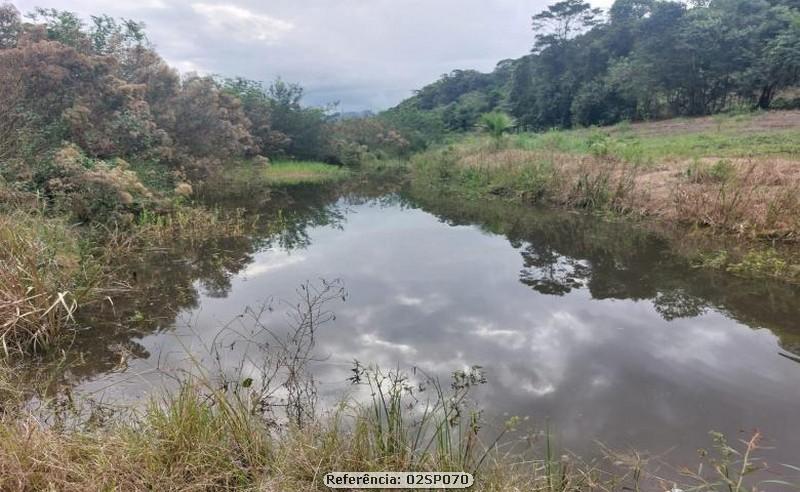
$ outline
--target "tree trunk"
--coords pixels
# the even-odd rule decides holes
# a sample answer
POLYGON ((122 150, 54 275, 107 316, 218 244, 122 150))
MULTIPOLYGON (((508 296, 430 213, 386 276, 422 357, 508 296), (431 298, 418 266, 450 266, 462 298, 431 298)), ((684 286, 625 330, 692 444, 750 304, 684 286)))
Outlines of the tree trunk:
POLYGON ((758 107, 761 109, 768 109, 774 96, 774 85, 767 85, 762 88, 761 94, 758 101, 758 107))

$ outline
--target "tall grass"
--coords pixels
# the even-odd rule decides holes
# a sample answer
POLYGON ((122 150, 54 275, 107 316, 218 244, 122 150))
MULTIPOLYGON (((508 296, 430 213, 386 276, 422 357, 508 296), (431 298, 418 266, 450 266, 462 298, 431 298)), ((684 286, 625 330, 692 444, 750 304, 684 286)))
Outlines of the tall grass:
MULTIPOLYGON (((770 249, 785 256, 787 249, 774 248, 777 243, 796 244, 800 236, 800 134, 791 129, 775 130, 759 127, 760 116, 741 121, 727 115, 713 126, 711 120, 672 121, 607 128, 511 135, 502 149, 486 136, 470 135, 411 157, 412 185, 447 192, 470 199, 475 197, 500 198, 522 203, 584 209, 603 215, 623 216, 700 233, 709 232, 719 236, 731 237, 741 244, 753 244, 752 250, 770 249)), ((740 273, 770 269, 769 276, 793 282, 798 280, 798 261, 788 256, 779 264, 773 261, 765 268, 731 268, 740 273)))
POLYGON ((713 444, 702 464, 693 469, 678 469, 666 478, 664 464, 651 465, 640 456, 606 451, 606 457, 588 462, 557 449, 548 431, 528 449, 511 451, 494 438, 485 444, 476 437, 474 413, 448 413, 447 408, 459 401, 460 389, 444 390, 425 402, 429 411, 407 406, 406 381, 384 380, 377 368, 373 371, 384 389, 365 402, 352 399, 300 426, 290 423, 280 426, 252 410, 246 388, 222 389, 208 381, 185 379, 177 390, 152 400, 145 410, 128 419, 119 420, 100 428, 61 430, 44 426, 25 414, 0 416, 0 489, 24 491, 53 490, 271 490, 275 491, 324 490, 323 476, 330 471, 469 471, 477 477, 473 490, 498 491, 528 490, 541 492, 651 490, 686 490, 716 492, 742 492, 783 485, 789 490, 797 486, 799 468, 777 464, 769 467, 759 459, 760 435, 754 435, 740 447, 728 444, 720 434, 713 434, 713 444))
POLYGON ((61 216, 51 216, 40 210, 0 213, 0 351, 4 355, 39 352, 49 349, 68 336, 75 323, 75 315, 81 306, 98 302, 114 302, 109 296, 121 288, 128 290, 119 259, 154 245, 187 241, 191 242, 204 241, 210 238, 243 236, 251 230, 258 217, 246 217, 242 209, 225 212, 194 206, 179 205, 169 212, 142 211, 135 223, 120 227, 113 224, 100 226, 72 225, 61 216))
POLYGON ((118 238, 106 242, 104 252, 92 248, 61 219, 45 217, 37 213, 18 212, 0 215, 0 345, 5 355, 15 352, 41 351, 49 347, 74 321, 73 316, 80 302, 96 299, 108 262, 100 257, 111 258, 122 245, 118 238))
POLYGON ((258 215, 247 215, 244 209, 240 208, 225 210, 218 208, 208 208, 198 205, 179 205, 167 213, 144 210, 137 219, 136 228, 131 232, 138 242, 143 244, 182 241, 197 242, 219 237, 241 237, 252 231, 258 219, 258 215))
POLYGON ((371 400, 366 404, 357 405, 357 424, 361 425, 361 439, 374 459, 391 462, 394 467, 401 470, 424 469, 434 463, 440 471, 476 470, 486 456, 478 453, 479 445, 478 432, 482 424, 480 412, 468 405, 468 395, 474 386, 487 382, 480 367, 473 367, 467 371, 455 371, 449 392, 438 379, 426 375, 417 368, 414 373, 420 381, 412 381, 408 374, 398 371, 383 372, 379 367, 366 367, 356 362, 350 382, 368 387, 371 400))

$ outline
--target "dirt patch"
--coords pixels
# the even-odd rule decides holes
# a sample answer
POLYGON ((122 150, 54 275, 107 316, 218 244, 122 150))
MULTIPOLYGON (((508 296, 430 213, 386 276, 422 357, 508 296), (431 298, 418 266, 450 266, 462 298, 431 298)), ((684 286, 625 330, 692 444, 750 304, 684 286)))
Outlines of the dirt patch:
MULTIPOLYGON (((695 133, 720 129, 731 130, 737 132, 754 133, 778 130, 800 129, 800 111, 793 110, 791 111, 772 111, 743 116, 738 120, 734 116, 728 120, 722 121, 712 116, 689 118, 680 118, 661 121, 634 123, 630 128, 633 133, 639 136, 657 136, 695 133)), ((614 127, 609 133, 620 133, 624 131, 614 127)))

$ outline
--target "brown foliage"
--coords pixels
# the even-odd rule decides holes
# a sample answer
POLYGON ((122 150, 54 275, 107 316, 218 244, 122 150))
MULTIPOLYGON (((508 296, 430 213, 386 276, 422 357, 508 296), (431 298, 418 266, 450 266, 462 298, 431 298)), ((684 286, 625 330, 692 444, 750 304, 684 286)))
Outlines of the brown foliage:
MULTIPOLYGON (((126 155, 168 142, 167 134, 159 129, 144 98, 146 85, 128 83, 114 75, 118 63, 109 56, 88 55, 60 43, 40 38, 40 33, 35 30, 22 36, 16 48, 0 50, 0 66, 14 68, 1 74, 0 109, 12 106, 16 114, 28 113, 29 132, 34 133, 48 127, 62 128, 65 136, 93 156, 126 155)), ((8 123, 2 125, 1 134, 20 131, 19 123, 12 127, 8 123)))
POLYGON ((175 102, 176 122, 174 132, 176 143, 191 155, 226 157, 242 155, 253 150, 253 139, 249 131, 250 123, 242 110, 240 100, 222 91, 210 77, 191 76, 184 81, 182 89, 175 102))
POLYGON ((144 86, 144 99, 150 107, 158 126, 165 129, 174 128, 176 121, 173 104, 181 89, 180 77, 176 70, 168 66, 160 56, 152 50, 141 47, 136 47, 129 52, 125 60, 119 64, 119 76, 130 83, 144 86))
POLYGON ((136 174, 128 168, 127 163, 121 159, 116 159, 112 162, 94 161, 88 160, 75 145, 68 145, 59 150, 53 159, 51 177, 45 184, 45 190, 58 207, 71 213, 76 219, 87 222, 112 219, 126 221, 130 221, 133 213, 146 204, 155 202, 154 196, 139 180, 136 174))
POLYGON ((20 65, 20 59, 13 57, 4 57, 4 52, 0 50, 0 67, 4 67, 0 72, 0 115, 3 115, 0 119, 0 160, 9 157, 17 151, 19 133, 24 126, 22 115, 18 109, 18 104, 22 97, 24 91, 23 82, 23 76, 20 65))

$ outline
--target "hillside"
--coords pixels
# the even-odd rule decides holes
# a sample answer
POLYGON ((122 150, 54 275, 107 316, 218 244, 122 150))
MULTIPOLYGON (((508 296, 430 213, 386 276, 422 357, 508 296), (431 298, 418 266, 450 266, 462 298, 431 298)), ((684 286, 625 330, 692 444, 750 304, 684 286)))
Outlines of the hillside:
POLYGON ((519 129, 530 130, 613 124, 623 121, 657 120, 686 116, 701 116, 742 109, 786 109, 798 107, 796 88, 800 79, 800 15, 797 0, 721 0, 706 2, 685 2, 665 0, 618 0, 606 13, 581 0, 566 0, 552 4, 532 18, 532 45, 530 53, 516 59, 502 60, 491 74, 470 70, 453 70, 385 113, 384 117, 411 132, 424 124, 427 132, 435 137, 445 133, 474 129, 481 115, 494 109, 511 113, 519 129))

